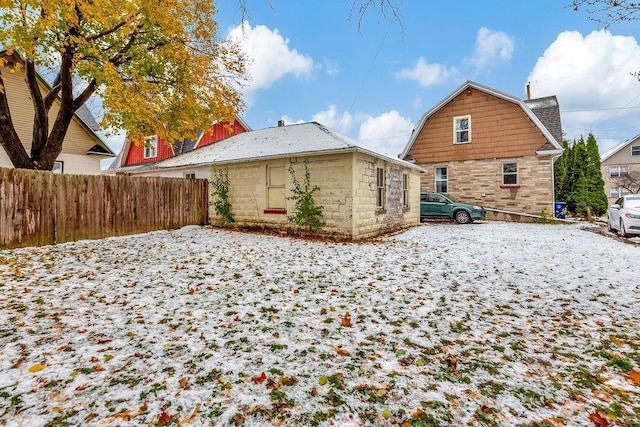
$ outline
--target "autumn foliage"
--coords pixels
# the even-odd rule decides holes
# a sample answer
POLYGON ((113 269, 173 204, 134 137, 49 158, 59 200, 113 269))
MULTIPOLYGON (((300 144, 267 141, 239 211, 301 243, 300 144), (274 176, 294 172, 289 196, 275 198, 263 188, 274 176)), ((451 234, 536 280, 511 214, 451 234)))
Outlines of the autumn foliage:
POLYGON ((0 59, 1 72, 24 71, 34 107, 34 129, 32 141, 20 141, 13 125, 4 85, 0 78, 0 142, 16 167, 50 169, 61 150, 62 142, 74 113, 92 96, 99 95, 104 109, 103 127, 126 130, 128 138, 140 143, 145 135, 157 134, 167 141, 186 136, 195 137, 197 130, 208 128, 213 121, 231 121, 243 106, 239 91, 244 74, 244 59, 236 45, 219 39, 214 2, 193 0, 107 0, 95 1, 75 0, 63 1, 0 0, 0 39, 6 52, 0 59), (37 77, 38 73, 48 78, 50 87, 41 84, 37 77), (53 103, 59 103, 59 112, 53 117, 53 103), (32 146, 30 154, 23 147, 23 143, 32 146))

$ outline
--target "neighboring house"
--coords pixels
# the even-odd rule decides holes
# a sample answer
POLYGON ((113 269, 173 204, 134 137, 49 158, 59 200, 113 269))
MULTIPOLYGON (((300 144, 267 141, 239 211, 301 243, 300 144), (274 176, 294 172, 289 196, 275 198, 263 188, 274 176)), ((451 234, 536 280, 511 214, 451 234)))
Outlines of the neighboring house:
MULTIPOLYGON (((129 172, 136 175, 145 175, 182 177, 186 173, 214 177, 222 170, 227 171, 230 183, 229 198, 238 226, 283 229, 292 227, 286 216, 293 214, 294 202, 291 198, 293 185, 293 170, 298 180, 304 180, 304 163, 308 162, 311 185, 320 187, 314 196, 317 204, 323 206, 324 227, 319 234, 352 239, 361 239, 418 225, 420 208, 419 204, 420 178, 422 168, 399 159, 376 153, 360 146, 354 141, 315 122, 285 126, 281 123, 275 127, 237 134, 216 143, 157 163, 151 168, 129 172)), ((216 222, 216 213, 211 207, 212 222, 216 222)))
MULTIPOLYGON (((100 160, 116 156, 113 152, 97 134, 100 129, 96 121, 87 107, 83 105, 76 113, 70 124, 62 146, 62 150, 54 165, 53 173, 86 174, 101 174, 100 160)), ((26 76, 24 71, 10 71, 11 61, 20 61, 16 55, 6 58, 6 54, 3 50, 0 55, 10 62, 1 69, 12 119, 15 128, 28 153, 30 153, 33 129, 33 106, 30 93, 26 84, 26 76)), ((0 167, 13 168, 13 164, 2 146, 0 144, 0 167)), ((59 109, 58 104, 54 103, 49 112, 50 123, 53 124, 59 109)), ((48 90, 48 85, 42 77, 38 75, 41 87, 48 90)))
MULTIPOLYGON (((214 123, 208 131, 200 132, 196 141, 186 138, 181 141, 174 141, 174 145, 170 145, 156 135, 147 136, 143 145, 137 145, 127 140, 118 156, 110 166, 105 173, 110 174, 128 173, 140 169, 152 168, 154 163, 215 143, 232 135, 252 130, 248 124, 238 116, 231 124, 214 123)), ((182 177, 205 178, 211 178, 208 172, 204 175, 198 174, 194 175, 195 171, 184 171, 182 177)))
POLYGON ((417 124, 401 157, 426 169, 421 182, 422 191, 433 191, 449 193, 462 201, 480 204, 488 209, 488 219, 527 220, 542 213, 554 215, 554 190, 553 163, 563 151, 560 143, 562 136, 558 103, 555 96, 525 101, 474 82, 468 81, 423 115, 417 124))
POLYGON ((601 161, 602 174, 605 182, 605 190, 610 204, 612 204, 620 197, 635 191, 637 192, 640 185, 640 134, 614 147, 602 156, 601 161))

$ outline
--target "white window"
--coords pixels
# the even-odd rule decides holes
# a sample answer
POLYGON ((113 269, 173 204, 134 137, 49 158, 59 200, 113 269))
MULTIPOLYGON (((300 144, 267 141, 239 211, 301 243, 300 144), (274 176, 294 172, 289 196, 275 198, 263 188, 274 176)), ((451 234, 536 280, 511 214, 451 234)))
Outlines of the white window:
POLYGON ((285 190, 285 169, 284 165, 280 165, 276 166, 267 166, 267 209, 283 210, 286 209, 285 190))
POLYGON ((377 168, 376 171, 376 208, 384 208, 385 204, 385 173, 383 168, 377 168))
POLYGON ((469 115, 464 116, 454 117, 453 121, 454 131, 454 144, 468 143, 471 142, 471 116, 469 115))
POLYGON ((611 188, 610 195, 611 198, 615 198, 616 199, 625 195, 631 194, 629 190, 621 187, 617 187, 615 188, 611 188))
POLYGON ((403 207, 406 208, 409 206, 409 196, 408 192, 409 182, 409 178, 408 174, 404 173, 403 174, 402 186, 403 196, 403 207))
POLYGON ((64 166, 62 161, 55 161, 52 170, 52 172, 56 174, 62 174, 63 172, 63 166, 64 166))
POLYGON ((503 163, 502 183, 507 186, 512 185, 518 185, 518 167, 517 163, 503 163))
POLYGON ((144 159, 157 157, 157 146, 158 140, 157 135, 154 135, 145 137, 144 142, 144 159))
POLYGON ((186 172, 188 173, 184 173, 184 178, 189 179, 195 179, 196 177, 196 173, 194 172, 186 172))
POLYGON ((439 167, 435 169, 435 191, 442 193, 447 193, 448 189, 448 182, 447 167, 439 167))
POLYGON ((636 155, 640 155, 640 145, 636 145, 638 146, 632 146, 631 149, 631 154, 632 156, 636 155))
POLYGON ((613 166, 615 167, 610 167, 610 176, 613 177, 617 177, 628 176, 629 172, 629 167, 627 166, 613 166))

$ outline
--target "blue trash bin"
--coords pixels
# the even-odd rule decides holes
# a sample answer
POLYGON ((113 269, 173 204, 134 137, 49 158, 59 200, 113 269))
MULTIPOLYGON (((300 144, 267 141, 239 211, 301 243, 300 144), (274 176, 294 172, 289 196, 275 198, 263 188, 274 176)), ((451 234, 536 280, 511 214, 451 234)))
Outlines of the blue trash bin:
POLYGON ((565 202, 555 202, 554 205, 554 214, 555 218, 565 219, 566 218, 567 208, 566 210, 567 203, 565 202))

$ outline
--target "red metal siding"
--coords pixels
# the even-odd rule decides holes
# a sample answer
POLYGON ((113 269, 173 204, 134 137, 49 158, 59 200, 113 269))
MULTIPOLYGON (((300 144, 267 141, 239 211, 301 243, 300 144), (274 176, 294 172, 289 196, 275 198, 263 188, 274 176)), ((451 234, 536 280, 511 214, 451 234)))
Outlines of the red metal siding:
POLYGON ((220 123, 217 123, 212 126, 212 128, 203 134, 198 144, 197 148, 212 144, 228 137, 239 133, 246 132, 246 130, 238 121, 234 121, 231 125, 231 131, 228 126, 220 123))
MULTIPOLYGON (((144 159, 144 146, 132 145, 131 146, 125 162, 125 166, 138 164, 155 162, 169 158, 174 156, 172 148, 165 144, 163 139, 159 137, 157 156, 152 158, 144 159)), ((216 142, 235 134, 248 131, 238 121, 234 121, 231 125, 231 131, 228 124, 227 126, 220 123, 215 124, 206 132, 202 136, 196 148, 202 147, 216 142)))
POLYGON ((144 163, 148 163, 155 162, 166 159, 174 155, 171 147, 167 145, 163 139, 159 138, 158 140, 157 155, 156 157, 148 158, 144 159, 144 148, 142 145, 138 145, 132 144, 129 150, 125 164, 126 165, 132 165, 144 163))

